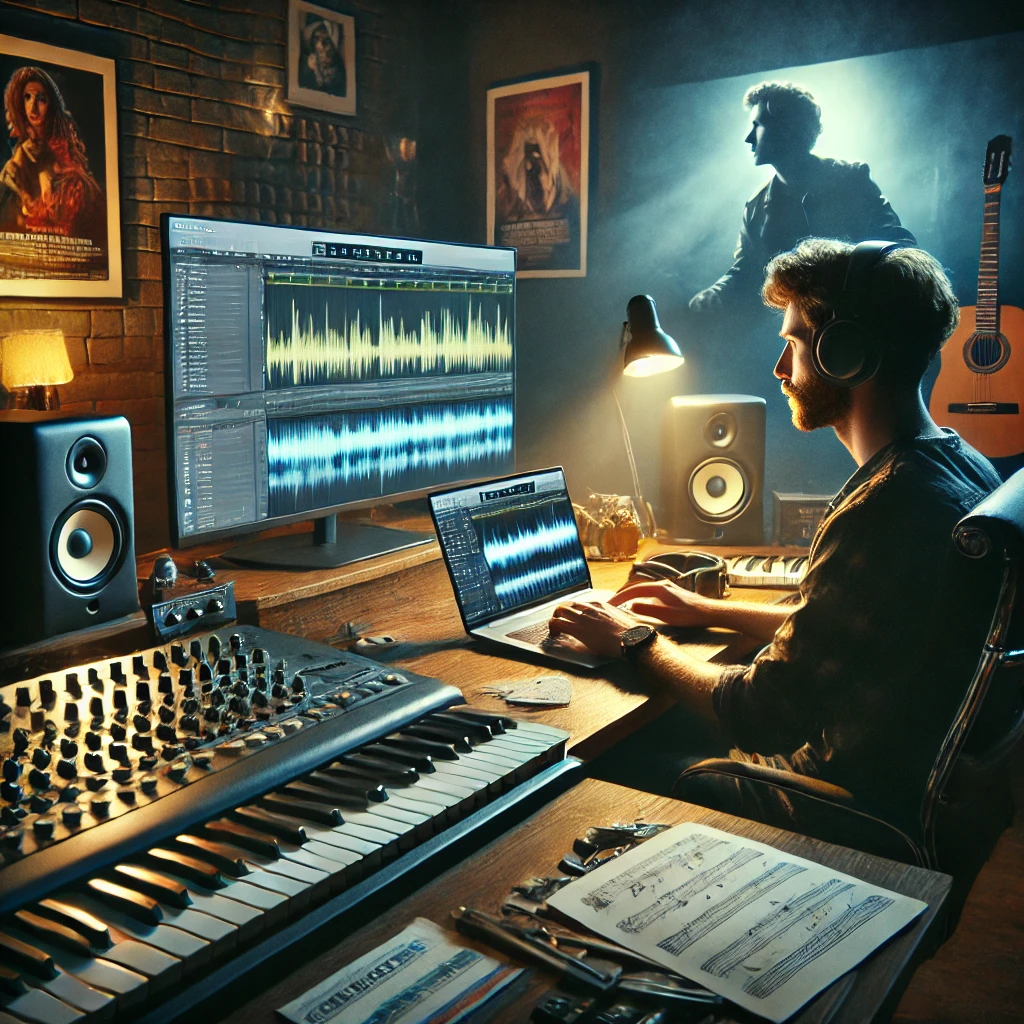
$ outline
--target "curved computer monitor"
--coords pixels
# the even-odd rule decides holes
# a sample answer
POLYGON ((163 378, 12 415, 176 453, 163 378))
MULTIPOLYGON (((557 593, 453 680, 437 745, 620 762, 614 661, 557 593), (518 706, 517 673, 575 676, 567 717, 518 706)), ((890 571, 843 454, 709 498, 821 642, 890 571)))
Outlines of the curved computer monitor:
POLYGON ((428 540, 434 536, 335 520, 335 512, 423 495, 436 486, 500 475, 514 469, 515 249, 404 239, 164 214, 161 220, 165 303, 167 440, 171 526, 175 545, 183 547, 313 518, 314 532, 255 541, 224 552, 226 558, 245 564, 321 567, 342 564, 428 540))

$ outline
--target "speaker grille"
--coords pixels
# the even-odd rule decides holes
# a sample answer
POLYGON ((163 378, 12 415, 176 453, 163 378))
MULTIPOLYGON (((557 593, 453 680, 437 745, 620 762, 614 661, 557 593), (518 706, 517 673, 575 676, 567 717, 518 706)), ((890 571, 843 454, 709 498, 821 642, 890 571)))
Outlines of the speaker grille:
POLYGON ((121 517, 113 507, 101 499, 90 499, 74 503, 58 517, 51 533, 50 553, 53 571, 64 585, 77 592, 87 592, 101 589, 123 564, 126 553, 125 533, 121 517))
POLYGON ((707 522, 723 523, 739 515, 750 502, 751 490, 746 474, 741 466, 732 460, 717 458, 707 460, 696 467, 690 476, 688 489, 691 503, 697 516, 707 522))

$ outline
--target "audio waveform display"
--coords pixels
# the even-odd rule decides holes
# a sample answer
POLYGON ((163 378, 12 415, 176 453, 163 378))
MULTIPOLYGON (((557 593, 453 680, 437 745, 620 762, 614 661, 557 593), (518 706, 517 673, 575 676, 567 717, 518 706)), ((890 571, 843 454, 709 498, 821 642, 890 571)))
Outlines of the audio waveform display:
POLYGON ((513 368, 513 332, 509 317, 509 295, 402 291, 385 292, 323 285, 268 284, 266 288, 267 329, 266 350, 267 386, 272 389, 385 379, 484 372, 511 372, 513 368))
POLYGON ((268 420, 267 444, 270 516, 280 516, 434 486, 447 482, 508 471, 513 453, 513 400, 498 399, 489 401, 447 402, 268 420))
POLYGON ((571 506, 564 498, 554 502, 545 502, 532 509, 516 508, 514 518, 498 515, 482 517, 477 521, 484 558, 492 577, 494 590, 502 609, 516 607, 546 598, 563 590, 588 582, 588 575, 571 506))

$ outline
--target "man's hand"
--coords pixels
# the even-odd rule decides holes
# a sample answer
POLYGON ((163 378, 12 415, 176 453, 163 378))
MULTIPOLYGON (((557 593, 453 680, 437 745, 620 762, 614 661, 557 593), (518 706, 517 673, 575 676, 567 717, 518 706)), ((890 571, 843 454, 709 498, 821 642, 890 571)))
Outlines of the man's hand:
POLYGON ((704 289, 692 297, 689 301, 688 306, 691 311, 702 313, 720 311, 723 306, 720 290, 712 286, 704 289))
POLYGON ((634 615, 660 623, 683 627, 704 627, 721 624, 722 606, 721 602, 695 594, 680 587, 672 581, 645 581, 628 584, 610 598, 609 603, 615 606, 623 606, 634 615))
POLYGON ((622 656, 620 637, 624 631, 641 623, 640 619, 626 611, 598 601, 572 602, 560 605, 555 610, 549 624, 550 630, 554 633, 568 634, 579 641, 596 654, 611 658, 618 658, 622 656))

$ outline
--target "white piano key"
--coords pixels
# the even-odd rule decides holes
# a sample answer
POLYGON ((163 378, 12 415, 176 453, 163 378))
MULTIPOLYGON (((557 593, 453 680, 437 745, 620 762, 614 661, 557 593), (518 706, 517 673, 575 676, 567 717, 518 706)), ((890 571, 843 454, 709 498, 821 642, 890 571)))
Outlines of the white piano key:
POLYGON ((22 1021, 38 1024, 75 1024, 86 1019, 86 1014, 38 988, 30 988, 26 993, 11 997, 0 994, 0 1006, 9 1011, 22 1021))
POLYGON ((64 1003, 99 1019, 108 1019, 112 1017, 116 1006, 114 997, 108 993, 100 991, 90 986, 71 974, 61 971, 56 977, 36 982, 39 986, 64 1003))

